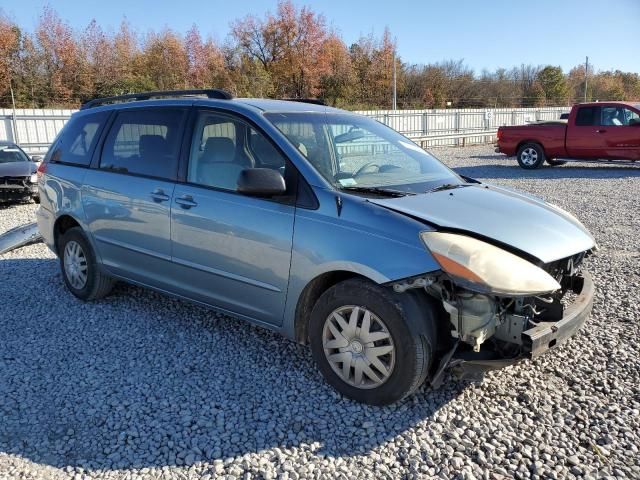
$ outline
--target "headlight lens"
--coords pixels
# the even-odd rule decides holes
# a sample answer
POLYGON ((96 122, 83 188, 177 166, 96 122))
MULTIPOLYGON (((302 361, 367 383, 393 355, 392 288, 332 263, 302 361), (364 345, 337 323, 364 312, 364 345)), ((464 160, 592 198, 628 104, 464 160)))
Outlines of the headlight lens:
POLYGON ((37 183, 38 179, 37 178, 37 173, 36 175, 35 173, 30 176, 30 182, 33 183, 37 183))
POLYGON ((499 248, 468 236, 438 232, 421 232, 421 238, 445 272, 451 276, 458 284, 474 291, 510 296, 519 296, 532 295, 550 292, 561 288, 558 282, 546 272, 527 261, 517 256, 499 248))

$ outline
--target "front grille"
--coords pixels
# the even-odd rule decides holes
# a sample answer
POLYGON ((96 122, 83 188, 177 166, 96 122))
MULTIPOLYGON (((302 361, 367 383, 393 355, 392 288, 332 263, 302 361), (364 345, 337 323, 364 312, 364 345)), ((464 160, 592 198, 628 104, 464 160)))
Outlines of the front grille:
POLYGON ((7 187, 24 188, 28 187, 27 181, 29 177, 2 177, 0 180, 0 187, 7 187))
POLYGON ((551 275, 553 277, 557 279, 561 278, 565 275, 571 276, 575 275, 586 256, 590 252, 585 251, 556 261, 541 265, 541 268, 551 275))

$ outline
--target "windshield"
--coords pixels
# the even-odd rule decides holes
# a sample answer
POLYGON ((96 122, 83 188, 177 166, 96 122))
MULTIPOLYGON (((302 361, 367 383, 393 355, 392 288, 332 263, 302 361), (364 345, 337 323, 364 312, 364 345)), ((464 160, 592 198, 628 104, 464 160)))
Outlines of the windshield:
POLYGON ((422 193, 444 184, 464 184, 462 179, 438 160, 411 141, 392 129, 374 120, 354 114, 307 113, 267 113, 266 116, 331 184, 340 189, 373 188, 387 189, 409 193, 422 193))
POLYGON ((6 145, 0 145, 0 164, 5 163, 20 162, 29 161, 29 159, 23 151, 18 148, 14 146, 6 145))

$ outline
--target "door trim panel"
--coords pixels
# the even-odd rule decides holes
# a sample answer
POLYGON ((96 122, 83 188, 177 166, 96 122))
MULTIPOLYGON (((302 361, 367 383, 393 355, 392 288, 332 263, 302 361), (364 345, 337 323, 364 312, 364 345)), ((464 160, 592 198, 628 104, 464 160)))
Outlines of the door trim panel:
POLYGON ((274 285, 273 285, 232 273, 211 267, 181 259, 174 256, 172 257, 172 261, 178 264, 218 276, 228 278, 243 283, 247 284, 267 290, 279 293, 283 291, 274 285))
POLYGON ((135 246, 131 244, 111 239, 108 239, 100 235, 94 235, 95 239, 99 242, 119 247, 149 256, 157 258, 168 261, 171 261, 171 256, 152 251, 144 248, 135 246))

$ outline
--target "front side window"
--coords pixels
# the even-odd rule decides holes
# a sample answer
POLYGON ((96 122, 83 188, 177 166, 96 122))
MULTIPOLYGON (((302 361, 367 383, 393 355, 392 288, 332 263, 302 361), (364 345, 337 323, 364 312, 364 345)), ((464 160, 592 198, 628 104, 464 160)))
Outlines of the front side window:
POLYGON ((640 118, 640 115, 636 112, 627 108, 619 106, 613 106, 609 107, 602 107, 601 120, 600 125, 613 126, 627 126, 634 123, 640 118))
POLYGON ((55 142, 51 156, 49 161, 85 166, 89 166, 93 150, 98 140, 98 132, 109 116, 109 112, 97 112, 99 113, 86 114, 73 118, 68 123, 63 130, 57 142, 55 142))
POLYGON ((626 109, 619 107, 602 107, 601 112, 601 120, 600 125, 607 126, 623 126, 628 124, 628 119, 626 118, 625 111, 626 109))
POLYGON ((100 168, 117 172, 135 174, 174 180, 176 174, 183 127, 186 111, 178 109, 151 109, 149 110, 133 110, 120 112, 114 122, 105 141, 100 162, 100 168))
POLYGON ((458 184, 463 183, 462 179, 438 160, 410 140, 385 125, 368 118, 352 114, 300 113, 269 113, 265 115, 328 181, 338 188, 371 187, 394 189, 409 193, 423 192, 447 183, 458 184))
POLYGON ((187 181, 191 183, 233 191, 237 190, 237 181, 240 174, 246 168, 269 168, 277 170, 285 177, 285 159, 270 141, 253 127, 239 118, 216 112, 203 111, 199 113, 195 126, 191 146, 187 177, 187 181))
POLYGON ((640 123, 640 114, 636 111, 631 110, 629 109, 625 109, 626 126, 627 125, 631 125, 640 123))

